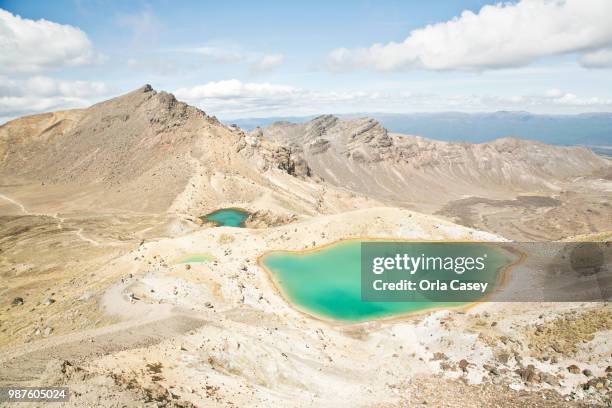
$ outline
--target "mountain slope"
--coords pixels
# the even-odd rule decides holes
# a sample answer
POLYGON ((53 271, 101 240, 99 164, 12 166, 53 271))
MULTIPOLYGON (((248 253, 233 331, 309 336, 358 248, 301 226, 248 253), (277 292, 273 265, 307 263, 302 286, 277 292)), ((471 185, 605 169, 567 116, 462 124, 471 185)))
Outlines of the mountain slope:
POLYGON ((505 138, 482 144, 452 143, 430 140, 419 137, 389 133, 381 124, 373 119, 363 119, 341 120, 333 116, 325 115, 303 124, 279 122, 263 129, 257 129, 250 133, 254 136, 291 146, 302 155, 312 171, 330 183, 366 194, 379 196, 390 201, 399 203, 414 202, 434 204, 471 195, 494 198, 506 197, 527 191, 561 191, 563 182, 572 177, 590 175, 610 168, 610 163, 587 149, 575 147, 558 147, 512 138, 505 138))
POLYGON ((300 124, 281 122, 250 132, 249 138, 289 146, 294 157, 299 157, 312 177, 318 177, 328 184, 380 200, 386 204, 412 208, 422 212, 444 216, 460 224, 500 234, 516 240, 555 240, 579 233, 594 233, 609 230, 612 210, 609 204, 612 197, 612 161, 582 147, 562 147, 514 138, 505 138, 482 144, 454 143, 430 140, 424 138, 390 133, 376 120, 367 118, 343 120, 328 114, 300 124))
POLYGON ((556 239, 571 235, 601 232, 610 228, 611 161, 582 148, 557 147, 513 138, 505 138, 482 144, 450 143, 391 133, 375 120, 367 118, 344 120, 328 115, 300 124, 280 122, 247 133, 235 126, 228 127, 196 108, 176 100, 173 95, 144 86, 136 91, 83 109, 24 117, 0 126, 0 177, 4 195, 26 207, 30 213, 109 212, 179 213, 197 216, 221 207, 241 207, 267 214, 265 218, 285 218, 294 214, 306 216, 344 212, 353 209, 387 205, 412 208, 425 213, 438 214, 465 225, 519 239, 556 239))
POLYGON ((277 178, 281 184, 292 181, 295 165, 282 147, 265 144, 254 149, 247 145, 244 133, 238 129, 228 128, 198 109, 176 100, 172 94, 157 92, 147 85, 133 92, 95 105, 87 109, 36 115, 15 120, 0 127, 0 176, 8 182, 27 184, 42 184, 50 188, 77 186, 83 194, 76 193, 71 204, 80 208, 115 209, 156 212, 183 211, 200 214, 207 208, 214 208, 226 202, 252 202, 263 195, 269 195, 272 201, 282 201, 281 207, 305 212, 314 211, 317 197, 304 200, 294 194, 305 188, 303 194, 317 196, 319 188, 306 185, 295 186, 287 191, 274 183, 277 178), (261 175, 262 169, 270 170, 266 176, 261 175))
MULTIPOLYGON (((190 152, 202 156, 210 152, 198 147, 194 140, 199 134, 215 138, 215 132, 220 126, 201 111, 177 101, 169 94, 156 92, 147 86, 138 90, 82 110, 30 117, 10 122, 0 129, 0 151, 4 151, 5 158, 0 171, 4 174, 51 184, 79 184, 84 186, 94 184, 116 196, 116 201, 129 200, 130 192, 146 193, 141 199, 146 200, 146 194, 156 184, 162 184, 164 188, 157 203, 152 206, 168 205, 173 195, 178 194, 191 175, 189 162, 185 159, 190 152), (36 127, 25 127, 23 121, 34 123, 36 127)), ((152 205, 143 202, 143 209, 152 205)))

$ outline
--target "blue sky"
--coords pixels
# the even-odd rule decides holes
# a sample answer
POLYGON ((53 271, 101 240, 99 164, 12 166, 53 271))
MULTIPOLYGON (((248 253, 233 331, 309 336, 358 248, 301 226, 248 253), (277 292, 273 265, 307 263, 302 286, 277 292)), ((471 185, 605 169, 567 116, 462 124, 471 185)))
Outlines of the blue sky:
POLYGON ((361 112, 473 111, 522 110, 540 113, 566 113, 612 111, 612 29, 606 16, 612 15, 612 2, 605 0, 525 0, 500 4, 484 1, 310 1, 306 2, 192 1, 14 1, 0 0, 0 85, 0 121, 25 114, 49 110, 84 106, 150 83, 155 89, 168 91, 220 118, 361 112))

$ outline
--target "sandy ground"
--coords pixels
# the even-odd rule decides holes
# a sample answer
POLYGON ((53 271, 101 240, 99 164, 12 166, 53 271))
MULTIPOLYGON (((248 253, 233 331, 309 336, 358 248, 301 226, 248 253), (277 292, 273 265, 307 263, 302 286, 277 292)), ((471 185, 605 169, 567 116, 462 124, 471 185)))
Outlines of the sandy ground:
POLYGON ((497 231, 510 239, 517 241, 552 241, 566 239, 570 230, 572 235, 593 234, 607 230, 612 212, 610 201, 612 194, 612 184, 609 180, 586 178, 581 181, 562 186, 560 194, 541 191, 513 196, 503 199, 489 199, 473 196, 449 202, 436 211, 436 215, 443 216, 454 222, 473 228, 490 231, 497 231))
POLYGON ((438 311, 391 321, 346 324, 323 321, 297 311, 278 292, 256 260, 264 252, 275 249, 305 249, 352 237, 431 239, 502 240, 499 236, 462 227, 441 219, 396 208, 376 207, 334 215, 301 219, 285 225, 257 229, 202 226, 182 217, 135 214, 111 214, 94 216, 35 213, 18 201, 4 197, 1 244, 2 312, 0 331, 0 384, 5 385, 69 385, 74 394, 67 406, 324 406, 594 406, 610 400, 609 381, 612 317, 609 304, 517 304, 485 303, 464 311, 438 311), (176 262, 189 254, 208 254, 214 261, 186 265, 176 262), (10 304, 15 297, 23 297, 22 305, 10 304), (579 368, 575 374, 566 369, 573 363, 579 368))

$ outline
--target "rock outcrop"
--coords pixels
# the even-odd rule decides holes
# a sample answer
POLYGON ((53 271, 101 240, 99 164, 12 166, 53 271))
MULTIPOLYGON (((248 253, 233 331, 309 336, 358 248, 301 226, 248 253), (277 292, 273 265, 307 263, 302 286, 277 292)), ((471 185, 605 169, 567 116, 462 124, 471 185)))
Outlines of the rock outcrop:
POLYGON ((603 172, 610 169, 610 161, 596 155, 586 148, 552 146, 516 138, 505 138, 482 144, 454 143, 430 140, 420 137, 389 133, 378 121, 369 118, 342 120, 330 115, 324 115, 302 124, 278 122, 264 129, 255 130, 258 140, 267 140, 279 145, 296 146, 314 176, 318 176, 330 184, 347 188, 357 193, 375 196, 395 203, 408 201, 435 202, 457 199, 467 196, 496 197, 530 191, 561 191, 563 183, 569 178, 603 172))

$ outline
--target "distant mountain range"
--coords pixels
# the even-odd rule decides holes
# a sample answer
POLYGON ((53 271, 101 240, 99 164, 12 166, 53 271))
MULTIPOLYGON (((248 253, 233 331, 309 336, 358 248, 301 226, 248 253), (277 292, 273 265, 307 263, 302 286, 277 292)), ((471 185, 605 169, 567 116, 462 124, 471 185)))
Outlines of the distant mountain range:
MULTIPOLYGON (((337 116, 344 118, 369 117, 377 120, 391 132, 414 135, 445 141, 463 141, 473 143, 487 142, 501 137, 514 136, 521 138, 540 141, 548 144, 598 146, 598 153, 610 154, 610 150, 600 148, 612 145, 612 113, 589 113, 573 115, 543 115, 512 111, 501 111, 490 113, 462 113, 458 112, 395 114, 371 113, 363 113, 337 116)), ((237 125, 246 130, 250 130, 258 126, 264 127, 278 121, 301 123, 311 120, 316 116, 305 116, 303 117, 279 117, 238 119, 225 121, 237 125)))

